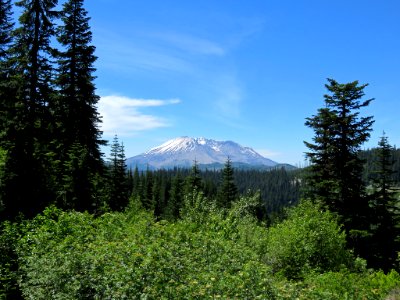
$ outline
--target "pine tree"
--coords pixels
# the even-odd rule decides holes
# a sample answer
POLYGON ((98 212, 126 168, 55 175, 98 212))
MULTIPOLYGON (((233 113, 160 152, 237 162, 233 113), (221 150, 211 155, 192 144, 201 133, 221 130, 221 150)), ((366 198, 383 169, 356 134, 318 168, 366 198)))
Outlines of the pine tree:
POLYGON ((50 41, 54 34, 53 20, 58 16, 54 10, 57 0, 23 0, 15 3, 22 9, 22 14, 19 19, 20 25, 13 33, 14 40, 10 49, 8 62, 12 71, 8 75, 7 84, 12 88, 7 91, 7 102, 5 106, 7 123, 6 130, 2 132, 4 140, 5 149, 8 155, 5 169, 6 177, 2 182, 2 194, 6 208, 6 217, 11 218, 20 212, 28 216, 34 215, 55 198, 51 186, 52 178, 51 169, 50 140, 52 129, 52 124, 50 107, 54 95, 53 84, 53 50, 50 41))
POLYGON ((321 200, 327 204, 331 208, 336 205, 337 195, 339 190, 338 183, 335 179, 333 174, 334 168, 334 161, 332 158, 336 149, 336 145, 333 144, 332 137, 334 134, 335 114, 326 108, 318 109, 318 114, 306 119, 305 125, 314 129, 315 134, 313 138, 314 144, 306 142, 303 143, 311 150, 311 152, 305 152, 312 165, 309 168, 309 172, 306 173, 308 185, 305 192, 307 197, 314 200, 321 200))
POLYGON ((67 153, 67 158, 64 162, 63 168, 64 172, 62 180, 62 190, 59 194, 58 201, 59 206, 64 208, 75 209, 79 211, 86 211, 84 210, 93 211, 94 209, 91 199, 92 196, 90 186, 91 181, 90 177, 89 170, 86 166, 88 164, 89 156, 87 149, 82 147, 79 143, 74 143, 69 149, 67 153))
POLYGON ((370 196, 371 200, 371 204, 373 211, 370 221, 372 234, 372 240, 370 244, 370 250, 371 256, 370 260, 373 267, 380 268, 387 271, 394 267, 397 259, 397 254, 400 250, 400 229, 396 224, 400 215, 399 201, 397 198, 398 190, 395 186, 393 178, 394 173, 393 168, 394 161, 392 155, 393 151, 393 147, 389 144, 388 139, 384 134, 381 138, 378 144, 379 146, 377 150, 376 173, 372 184, 374 191, 370 196))
MULTIPOLYGON (((80 185, 83 190, 93 191, 93 182, 88 179, 103 173, 103 162, 101 156, 100 146, 106 144, 101 138, 101 132, 97 126, 101 122, 96 106, 99 99, 95 92, 93 71, 95 71, 93 65, 96 59, 94 55, 95 47, 91 45, 92 35, 89 25, 89 18, 83 6, 83 0, 70 0, 64 3, 61 15, 62 23, 57 29, 59 43, 63 46, 64 50, 57 53, 59 67, 56 81, 59 93, 52 107, 57 126, 53 142, 56 147, 57 159, 68 165, 70 147, 77 144, 84 148, 88 155, 82 168, 89 170, 81 170, 82 175, 85 171, 88 176, 83 182, 88 186, 80 185)), ((68 168, 59 172, 68 174, 68 168)), ((79 199, 83 202, 89 202, 91 199, 79 199)))
POLYGON ((179 172, 178 172, 172 180, 171 188, 169 191, 169 200, 166 207, 165 212, 165 218, 171 220, 175 220, 179 218, 180 216, 180 210, 182 207, 184 195, 183 196, 184 190, 184 181, 182 177, 179 172))
POLYGON ((109 205, 112 210, 122 210, 127 206, 128 202, 128 196, 129 194, 127 180, 127 168, 125 162, 124 145, 119 143, 117 135, 116 137, 115 135, 111 148, 110 168, 109 175, 109 205))
POLYGON ((362 171, 363 163, 358 156, 361 145, 368 140, 372 129, 373 120, 372 116, 364 117, 359 117, 359 109, 368 106, 372 99, 362 101, 364 94, 364 89, 367 85, 359 85, 358 81, 341 84, 332 79, 328 79, 329 83, 325 85, 330 94, 324 95, 326 109, 321 109, 317 115, 307 119, 306 125, 315 131, 314 144, 306 142, 306 146, 312 151, 306 154, 312 164, 311 169, 313 173, 310 183, 318 193, 317 198, 333 211, 338 213, 349 234, 350 246, 355 246, 361 251, 365 250, 360 244, 360 235, 364 235, 367 227, 367 220, 369 212, 368 202, 365 196, 365 189, 362 179, 362 171))
POLYGON ((153 201, 153 186, 154 182, 153 173, 149 168, 147 168, 146 173, 144 177, 143 187, 142 192, 143 194, 141 198, 142 205, 145 209, 149 211, 154 212, 155 204, 153 201))
POLYGON ((10 128, 12 118, 13 96, 12 88, 10 78, 11 73, 10 58, 10 47, 12 40, 12 33, 14 25, 12 21, 12 9, 11 0, 0 0, 0 108, 0 150, 1 154, 0 191, 0 214, 5 208, 3 193, 5 187, 4 182, 6 174, 3 170, 5 167, 7 159, 7 152, 6 150, 9 138, 9 126, 10 128))
POLYGON ((8 69, 5 64, 9 61, 9 49, 11 45, 12 41, 12 33, 14 24, 12 20, 12 7, 11 0, 0 0, 0 70, 2 77, 1 76, 2 81, 7 78, 8 69))
POLYGON ((237 199, 238 194, 238 190, 236 184, 235 185, 234 170, 230 158, 228 158, 225 164, 224 168, 222 172, 222 182, 218 195, 218 201, 217 201, 220 207, 229 208, 233 202, 237 199))
POLYGON ((196 191, 198 191, 196 192, 202 191, 203 187, 202 177, 201 179, 199 167, 197 161, 195 160, 193 165, 191 171, 190 175, 186 178, 185 190, 185 194, 191 194, 196 191))

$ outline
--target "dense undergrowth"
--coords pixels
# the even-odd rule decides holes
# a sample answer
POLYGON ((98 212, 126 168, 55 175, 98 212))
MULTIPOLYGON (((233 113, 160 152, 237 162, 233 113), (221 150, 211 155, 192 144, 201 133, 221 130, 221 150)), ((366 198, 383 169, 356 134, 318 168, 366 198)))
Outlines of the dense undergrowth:
POLYGON ((400 275, 394 270, 387 274, 366 269, 364 261, 355 257, 345 246, 345 236, 332 214, 308 202, 304 202, 287 212, 287 218, 267 228, 252 216, 257 207, 257 197, 242 198, 228 210, 218 209, 199 193, 186 198, 182 213, 182 219, 174 222, 158 221, 133 202, 125 213, 107 213, 97 217, 87 213, 66 212, 53 207, 48 208, 34 219, 17 224, 3 223, 0 249, 14 257, 14 266, 10 263, 1 265, 1 285, 3 296, 13 289, 20 289, 25 299, 241 299, 386 299, 395 299, 400 283, 400 275))

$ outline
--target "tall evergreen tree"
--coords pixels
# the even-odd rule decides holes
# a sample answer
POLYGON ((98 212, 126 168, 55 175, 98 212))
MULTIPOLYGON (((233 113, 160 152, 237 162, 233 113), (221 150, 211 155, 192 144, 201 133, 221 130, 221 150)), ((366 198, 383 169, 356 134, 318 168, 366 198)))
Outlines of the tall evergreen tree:
POLYGON ((234 172, 230 158, 228 158, 222 171, 222 181, 220 189, 218 195, 217 201, 220 207, 229 208, 231 205, 236 199, 238 195, 238 191, 237 187, 235 183, 234 172))
POLYGON ((330 94, 324 95, 325 101, 325 109, 321 109, 317 115, 307 119, 306 125, 315 131, 314 143, 305 143, 311 151, 306 154, 311 163, 311 172, 313 172, 310 183, 318 193, 318 198, 333 211, 337 212, 341 217, 346 229, 354 237, 353 242, 355 243, 359 236, 367 228, 368 202, 364 194, 364 187, 362 179, 362 170, 363 164, 358 155, 361 145, 368 140, 372 129, 373 116, 359 117, 359 110, 367 106, 374 99, 361 100, 364 96, 364 89, 367 85, 359 85, 358 81, 341 84, 332 79, 328 79, 329 84, 325 85, 330 94))
POLYGON ((304 142, 305 144, 311 151, 306 153, 307 156, 311 163, 310 170, 307 174, 308 185, 306 189, 306 195, 308 198, 321 200, 330 207, 334 206, 337 199, 337 194, 339 190, 338 183, 334 176, 334 161, 332 158, 336 150, 336 146, 333 142, 332 137, 335 133, 334 131, 335 117, 334 113, 327 108, 318 109, 318 114, 306 119, 305 125, 314 129, 315 134, 313 138, 314 143, 304 142))
POLYGON ((198 162, 195 160, 191 170, 190 176, 186 177, 185 192, 185 194, 191 194, 195 191, 201 191, 203 187, 203 184, 202 179, 200 175, 200 171, 199 169, 198 162))
POLYGON ((112 210, 122 210, 127 206, 128 202, 128 193, 129 195, 127 180, 127 168, 125 162, 125 157, 123 144, 120 144, 116 135, 111 146, 111 150, 109 184, 109 205, 112 210))
POLYGON ((10 61, 10 47, 12 40, 12 33, 14 25, 12 21, 12 9, 11 0, 0 0, 0 108, 0 150, 1 156, 0 189, 0 214, 5 208, 3 193, 4 187, 3 183, 6 175, 3 171, 7 160, 7 153, 6 148, 9 143, 7 138, 12 117, 12 108, 13 104, 12 89, 10 79, 11 72, 10 61))
POLYGON ((180 210, 182 207, 184 195, 184 181, 180 173, 178 172, 174 177, 171 184, 171 188, 169 191, 169 200, 166 207, 165 212, 165 216, 167 219, 174 220, 180 217, 180 210))
POLYGON ((51 190, 51 182, 52 174, 49 173, 51 160, 50 149, 49 145, 52 129, 51 113, 49 108, 54 95, 52 83, 53 79, 53 56, 54 50, 51 46, 51 39, 54 34, 53 20, 57 17, 57 12, 53 10, 57 4, 57 0, 23 0, 15 3, 22 9, 22 14, 19 19, 20 27, 15 30, 13 34, 14 40, 11 48, 9 61, 12 71, 8 74, 9 78, 8 83, 11 88, 7 92, 5 110, 7 110, 7 123, 4 139, 5 149, 8 155, 5 169, 6 176, 2 183, 2 193, 6 208, 6 217, 11 218, 20 212, 30 216, 39 211, 53 199, 54 195, 51 190))
POLYGON ((396 198, 399 191, 395 186, 393 178, 394 172, 392 168, 394 163, 392 155, 393 151, 393 147, 389 144, 387 136, 383 135, 379 141, 377 150, 376 173, 373 180, 373 193, 370 195, 371 199, 371 206, 373 210, 371 218, 371 230, 373 235, 370 247, 370 259, 372 267, 381 268, 387 271, 395 266, 397 255, 400 250, 400 229, 398 225, 400 215, 399 200, 396 198))
MULTIPOLYGON (((93 190, 93 183, 88 179, 103 171, 103 164, 101 156, 100 146, 106 144, 101 138, 101 132, 98 127, 101 120, 97 111, 96 105, 99 99, 95 92, 94 77, 95 47, 91 45, 92 35, 89 25, 89 18, 83 6, 84 0, 70 0, 64 3, 61 16, 62 24, 57 30, 59 43, 63 46, 63 51, 58 51, 58 73, 56 81, 59 90, 59 94, 52 108, 57 126, 55 138, 53 142, 57 148, 56 152, 58 160, 68 165, 70 148, 77 144, 88 153, 87 159, 82 167, 88 169, 87 174, 88 178, 84 180, 88 186, 80 185, 83 190, 93 190)), ((64 169, 61 173, 68 174, 68 170, 64 169)), ((88 202, 87 198, 79 200, 83 202, 88 202)))
POLYGON ((0 0, 0 71, 2 75, 2 80, 6 78, 3 76, 7 75, 7 70, 4 64, 8 61, 9 57, 9 49, 11 45, 12 39, 12 33, 14 24, 12 18, 12 7, 11 0, 0 0))
POLYGON ((145 174, 145 175, 143 179, 143 184, 141 201, 144 208, 152 212, 154 212, 155 205, 153 195, 153 188, 154 182, 153 173, 148 167, 145 174))

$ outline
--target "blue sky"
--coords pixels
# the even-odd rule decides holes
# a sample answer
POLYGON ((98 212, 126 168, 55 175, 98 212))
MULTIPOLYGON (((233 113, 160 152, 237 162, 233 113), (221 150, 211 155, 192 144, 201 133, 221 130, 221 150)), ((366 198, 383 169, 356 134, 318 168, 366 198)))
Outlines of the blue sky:
POLYGON ((111 140, 115 133, 124 144, 127 157, 139 154, 172 138, 180 136, 205 137, 220 140, 233 140, 244 146, 249 146, 275 161, 296 164, 303 164, 305 148, 303 140, 311 141, 313 131, 304 126, 305 118, 315 114, 318 108, 323 106, 326 78, 332 78, 343 83, 355 80, 370 84, 366 89, 366 98, 376 98, 369 107, 361 111, 362 115, 375 115, 374 132, 365 147, 375 147, 384 130, 391 144, 400 145, 400 95, 400 0, 375 1, 275 0, 227 0, 178 1, 86 0, 86 7, 89 12, 98 61, 96 85, 100 96, 99 110, 103 117, 104 138, 111 140))

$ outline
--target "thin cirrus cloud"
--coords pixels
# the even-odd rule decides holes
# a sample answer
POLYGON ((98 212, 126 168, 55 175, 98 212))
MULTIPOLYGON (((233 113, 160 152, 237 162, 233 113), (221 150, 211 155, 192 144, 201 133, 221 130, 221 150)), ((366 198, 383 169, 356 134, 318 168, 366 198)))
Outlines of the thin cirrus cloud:
POLYGON ((197 36, 184 34, 175 32, 164 32, 150 33, 149 31, 148 36, 164 42, 169 46, 167 47, 175 48, 185 52, 188 52, 192 54, 203 55, 212 55, 221 56, 225 54, 225 49, 220 45, 208 39, 202 38, 197 36))
POLYGON ((142 108, 166 106, 167 105, 175 105, 181 102, 179 99, 170 99, 166 100, 154 99, 137 99, 120 96, 111 95, 109 96, 102 96, 98 104, 98 109, 102 119, 101 129, 105 136, 112 136, 116 134, 123 136, 130 136, 143 131, 159 128, 171 126, 170 121, 162 117, 150 114, 146 114, 141 111, 142 108))
POLYGON ((223 56, 226 50, 218 44, 208 39, 201 38, 194 35, 187 35, 179 33, 169 32, 132 32, 130 37, 122 37, 115 33, 110 32, 106 30, 99 30, 99 35, 96 40, 97 50, 102 58, 101 62, 105 67, 122 71, 131 72, 137 69, 156 71, 188 73, 193 73, 198 70, 194 63, 199 55, 204 56, 223 56))

